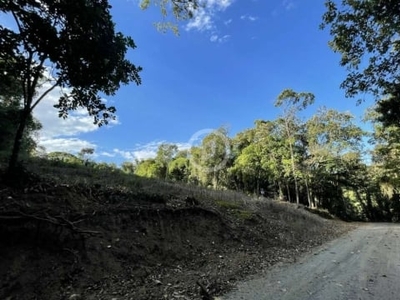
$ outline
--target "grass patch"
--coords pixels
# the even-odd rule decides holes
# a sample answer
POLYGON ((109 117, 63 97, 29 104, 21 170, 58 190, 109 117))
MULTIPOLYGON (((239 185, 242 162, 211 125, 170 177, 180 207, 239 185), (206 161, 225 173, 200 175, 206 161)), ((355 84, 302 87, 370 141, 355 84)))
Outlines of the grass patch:
POLYGON ((222 208, 229 209, 237 210, 241 208, 241 206, 237 203, 227 200, 218 200, 214 202, 218 205, 216 206, 218 206, 222 208))
POLYGON ((251 211, 245 210, 234 210, 233 214, 239 219, 242 220, 249 220, 253 218, 253 213, 251 211))

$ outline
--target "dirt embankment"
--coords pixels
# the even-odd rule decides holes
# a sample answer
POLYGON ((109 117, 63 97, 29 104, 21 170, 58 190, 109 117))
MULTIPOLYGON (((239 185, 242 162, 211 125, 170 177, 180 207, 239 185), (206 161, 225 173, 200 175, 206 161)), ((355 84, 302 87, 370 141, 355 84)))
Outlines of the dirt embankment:
POLYGON ((40 184, 17 190, 3 186, 0 190, 0 299, 191 299, 211 299, 211 296, 220 295, 231 289, 237 281, 282 261, 295 261, 299 255, 346 231, 348 227, 337 221, 324 220, 301 209, 267 200, 234 202, 229 199, 211 199, 207 196, 195 196, 196 201, 185 201, 185 195, 148 194, 141 192, 133 192, 77 186, 40 184))

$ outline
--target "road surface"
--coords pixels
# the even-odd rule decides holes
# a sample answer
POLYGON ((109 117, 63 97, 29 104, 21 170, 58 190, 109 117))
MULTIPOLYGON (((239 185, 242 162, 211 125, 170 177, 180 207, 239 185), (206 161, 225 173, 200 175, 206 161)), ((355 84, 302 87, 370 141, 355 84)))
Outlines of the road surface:
POLYGON ((300 259, 297 263, 284 266, 278 266, 272 269, 260 278, 250 280, 239 284, 236 289, 222 297, 223 300, 271 300, 275 299, 290 300, 344 300, 395 299, 400 300, 400 224, 366 224, 340 238, 333 241, 319 248, 315 252, 300 259))

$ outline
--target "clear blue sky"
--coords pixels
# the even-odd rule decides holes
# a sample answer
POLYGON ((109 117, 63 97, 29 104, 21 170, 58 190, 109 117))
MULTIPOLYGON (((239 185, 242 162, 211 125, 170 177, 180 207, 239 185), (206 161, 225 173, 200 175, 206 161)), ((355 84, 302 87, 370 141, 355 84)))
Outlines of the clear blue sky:
POLYGON ((208 0, 212 7, 200 13, 199 18, 188 23, 180 23, 180 37, 168 33, 164 34, 154 29, 153 22, 162 20, 158 10, 141 11, 136 1, 111 0, 112 12, 118 30, 133 37, 138 49, 129 52, 129 59, 144 69, 141 75, 143 83, 139 86, 134 85, 124 86, 115 97, 106 100, 117 107, 118 123, 108 127, 97 129, 78 121, 84 115, 74 115, 75 121, 62 125, 54 118, 46 118, 45 105, 38 109, 36 116, 42 119, 45 126, 43 145, 49 150, 60 150, 71 151, 71 147, 96 146, 97 159, 117 163, 137 157, 146 157, 161 142, 186 144, 197 131, 228 125, 232 137, 238 132, 251 127, 256 119, 275 119, 281 111, 273 106, 274 98, 285 88, 315 93, 317 99, 313 109, 308 110, 310 114, 322 105, 344 111, 349 111, 360 117, 367 105, 357 106, 355 99, 346 99, 339 86, 346 73, 339 65, 339 55, 332 52, 328 47, 329 31, 320 31, 319 26, 324 9, 323 1, 279 0, 208 0))

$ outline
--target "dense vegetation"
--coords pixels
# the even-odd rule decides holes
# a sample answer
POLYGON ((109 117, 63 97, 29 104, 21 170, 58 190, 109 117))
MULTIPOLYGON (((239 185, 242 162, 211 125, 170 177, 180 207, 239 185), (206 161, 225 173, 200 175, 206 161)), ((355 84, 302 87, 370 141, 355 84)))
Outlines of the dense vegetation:
MULTIPOLYGON (((398 16, 393 14, 399 8, 396 1, 342 1, 340 6, 328 0, 322 27, 329 27, 333 38, 331 47, 342 54, 341 65, 348 67, 349 75, 342 85, 349 97, 368 92, 377 99, 377 105, 367 113, 366 118, 373 126, 373 132, 367 132, 356 122, 351 114, 322 107, 307 119, 300 117, 314 102, 314 94, 286 89, 278 96, 275 104, 283 112, 276 120, 256 120, 253 127, 231 136, 226 128, 221 128, 205 137, 200 145, 195 145, 189 149, 179 149, 177 145, 164 144, 159 147, 156 157, 136 162, 125 162, 121 167, 126 173, 207 187, 211 189, 230 189, 257 195, 262 193, 269 197, 323 209, 346 219, 365 220, 399 220, 399 162, 398 156, 400 132, 397 113, 398 107, 398 16), (364 69, 360 68, 367 55, 369 64, 364 69)), ((115 107, 106 107, 99 94, 113 95, 121 84, 140 83, 139 68, 125 59, 126 50, 136 47, 133 40, 114 30, 108 2, 98 0, 69 2, 68 1, 2 1, 0 11, 12 15, 19 29, 14 31, 1 25, 0 72, 1 80, 0 99, 1 133, 0 145, 2 153, 10 153, 9 170, 14 170, 19 153, 35 154, 34 132, 40 129, 40 123, 31 117, 32 110, 55 86, 69 88, 70 94, 63 94, 58 105, 60 117, 67 117, 69 111, 83 106, 100 126, 115 114, 115 107), (48 67, 54 67, 51 75, 48 67)), ((168 15, 168 4, 173 4, 171 13, 177 20, 191 18, 202 1, 141 1, 142 9, 152 4, 160 4, 163 15, 168 15)), ((49 153, 48 159, 91 168, 117 168, 103 163, 96 163, 86 158, 94 151, 83 148, 79 156, 65 153, 49 153)))
MULTIPOLYGON (((311 248, 337 236, 353 227, 339 221, 322 219, 310 213, 314 211, 329 219, 334 215, 346 220, 385 221, 399 222, 400 213, 400 142, 399 1, 361 0, 326 1, 327 8, 322 27, 329 27, 332 38, 331 47, 342 55, 341 63, 349 72, 342 86, 350 98, 364 92, 375 97, 377 105, 364 114, 369 126, 360 125, 350 113, 322 107, 311 113, 315 97, 312 93, 287 89, 277 96, 275 105, 282 113, 274 120, 254 120, 254 126, 232 135, 225 126, 209 133, 199 143, 183 149, 173 144, 161 144, 154 158, 124 163, 120 166, 93 160, 94 148, 76 149, 75 153, 58 152, 46 153, 36 143, 35 135, 41 128, 40 120, 32 118, 32 111, 56 87, 64 91, 56 106, 60 117, 66 118, 71 110, 85 108, 96 124, 103 125, 115 116, 116 108, 107 106, 101 95, 115 95, 121 84, 141 84, 140 69, 126 59, 126 52, 136 47, 132 38, 116 32, 108 0, 0 0, 0 13, 10 16, 16 23, 13 29, 0 24, 0 172, 3 176, 0 181, 0 240, 5 241, 0 248, 0 299, 120 299, 212 299, 212 295, 220 295, 244 276, 283 261, 293 261, 311 248)), ((215 0, 141 0, 141 8, 156 4, 164 17, 158 28, 177 30, 177 26, 168 19, 183 20, 196 16, 196 10, 215 0)))
POLYGON ((10 175, 16 166, 25 130, 30 120, 33 109, 55 88, 61 88, 62 94, 56 107, 60 117, 67 118, 69 111, 79 108, 86 108, 89 115, 93 116, 95 124, 107 124, 108 120, 114 117, 115 108, 106 105, 101 95, 114 95, 121 85, 133 82, 140 84, 139 72, 141 68, 137 67, 125 58, 128 49, 136 47, 132 38, 115 31, 115 25, 112 18, 108 1, 97 0, 85 1, 29 1, 0 1, 0 12, 12 17, 15 23, 13 28, 0 26, 0 74, 6 82, 13 82, 11 87, 5 89, 5 95, 20 100, 19 115, 11 156, 9 162, 9 171, 10 175))
POLYGON ((130 171, 137 175, 194 184, 216 189, 231 189, 258 195, 264 190, 266 196, 292 202, 298 202, 313 208, 323 208, 336 215, 346 219, 361 220, 399 220, 399 205, 397 191, 398 162, 395 154, 397 149, 398 128, 384 126, 379 122, 377 113, 370 114, 369 119, 374 125, 374 132, 367 132, 360 127, 350 112, 341 112, 323 107, 319 108, 317 113, 304 120, 298 114, 299 110, 305 108, 305 100, 298 96, 302 94, 288 90, 279 95, 289 102, 283 114, 275 120, 256 120, 253 128, 249 128, 230 138, 226 129, 222 128, 206 136, 201 144, 185 150, 178 151, 178 146, 171 144, 164 144, 159 147, 156 158, 139 161, 131 165, 130 171))

